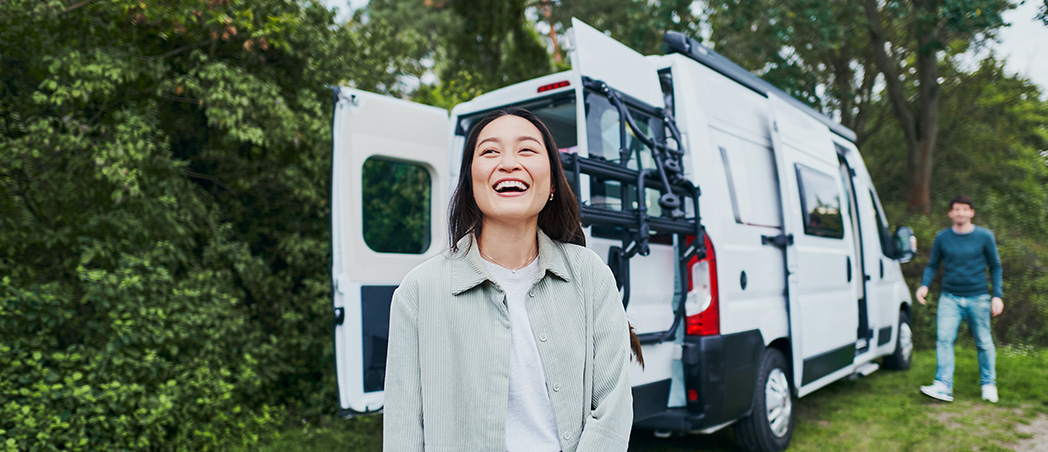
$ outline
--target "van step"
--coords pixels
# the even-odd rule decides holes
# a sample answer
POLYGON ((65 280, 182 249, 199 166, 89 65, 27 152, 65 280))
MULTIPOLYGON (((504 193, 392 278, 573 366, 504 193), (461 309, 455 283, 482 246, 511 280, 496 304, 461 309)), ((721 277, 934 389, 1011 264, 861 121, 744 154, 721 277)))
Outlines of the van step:
POLYGON ((876 371, 880 368, 879 364, 874 362, 871 362, 858 366, 855 371, 850 377, 851 380, 855 380, 860 377, 864 377, 869 375, 876 371))

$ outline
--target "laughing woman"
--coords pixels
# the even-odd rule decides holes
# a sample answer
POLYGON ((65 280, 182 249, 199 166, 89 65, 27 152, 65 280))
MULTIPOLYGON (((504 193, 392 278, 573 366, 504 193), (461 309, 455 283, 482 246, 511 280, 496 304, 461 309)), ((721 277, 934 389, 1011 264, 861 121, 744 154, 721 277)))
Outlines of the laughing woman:
POLYGON ((410 271, 394 295, 391 310, 385 389, 384 450, 388 452, 417 451, 442 452, 483 451, 626 451, 632 424, 632 403, 628 369, 631 345, 640 362, 639 346, 629 329, 613 275, 596 254, 585 248, 577 204, 565 177, 551 132, 531 113, 518 107, 490 113, 471 128, 465 145, 460 175, 449 213, 450 250, 410 271))

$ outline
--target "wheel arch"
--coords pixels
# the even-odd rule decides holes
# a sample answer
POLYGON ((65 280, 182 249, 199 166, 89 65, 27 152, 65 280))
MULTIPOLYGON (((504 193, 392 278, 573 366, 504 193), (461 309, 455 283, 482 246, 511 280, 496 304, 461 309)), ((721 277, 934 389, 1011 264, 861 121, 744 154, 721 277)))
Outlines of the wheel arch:
POLYGON ((793 366, 792 348, 788 339, 789 338, 782 337, 772 341, 766 348, 775 349, 782 353, 786 360, 787 372, 787 377, 790 381, 790 384, 795 396, 797 395, 798 388, 792 377, 794 371, 793 366))

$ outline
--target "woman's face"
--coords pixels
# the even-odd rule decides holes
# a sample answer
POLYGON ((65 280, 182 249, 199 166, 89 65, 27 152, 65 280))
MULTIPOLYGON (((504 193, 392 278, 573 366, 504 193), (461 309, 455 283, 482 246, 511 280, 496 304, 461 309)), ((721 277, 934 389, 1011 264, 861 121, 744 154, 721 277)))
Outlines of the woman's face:
POLYGON ((551 191, 551 176, 549 152, 544 145, 541 133, 531 122, 518 116, 508 115, 494 120, 482 129, 478 137, 477 146, 473 151, 472 174, 472 187, 475 200, 485 219, 503 222, 519 222, 536 221, 539 213, 548 201, 551 191))

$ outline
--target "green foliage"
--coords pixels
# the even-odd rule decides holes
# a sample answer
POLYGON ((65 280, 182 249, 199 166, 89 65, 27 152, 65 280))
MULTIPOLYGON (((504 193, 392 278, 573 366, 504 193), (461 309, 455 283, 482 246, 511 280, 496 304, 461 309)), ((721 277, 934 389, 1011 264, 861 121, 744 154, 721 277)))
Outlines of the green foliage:
POLYGON ((432 240, 430 236, 432 218, 431 179, 428 172, 421 166, 377 158, 369 158, 364 164, 361 184, 363 192, 362 226, 365 243, 372 249, 379 252, 421 254, 427 250, 432 240))
POLYGON ((652 2, 641 0, 578 0, 554 2, 548 22, 556 32, 565 33, 571 25, 571 18, 576 17, 597 29, 609 32, 612 37, 642 54, 659 54, 663 52, 663 36, 667 29, 682 32, 698 38, 700 29, 700 20, 692 11, 693 2, 681 0, 652 2))
POLYGON ((445 1, 417 0, 403 1, 373 0, 362 13, 368 21, 386 23, 399 30, 408 30, 420 37, 420 44, 408 43, 407 52, 419 68, 429 68, 440 82, 433 83, 426 82, 423 71, 411 75, 419 77, 420 86, 417 101, 447 108, 484 92, 550 73, 551 61, 544 43, 539 38, 532 22, 525 18, 526 1, 520 0, 492 2, 473 0, 449 0, 445 1))
MULTIPOLYGON (((991 58, 983 61, 975 72, 965 73, 951 69, 945 72, 942 99, 942 130, 932 184, 932 212, 930 216, 906 214, 900 201, 904 195, 902 170, 905 148, 900 132, 886 128, 869 140, 864 150, 867 163, 892 223, 913 226, 920 245, 918 258, 904 267, 911 288, 917 288, 936 233, 949 225, 947 201, 956 194, 969 194, 976 202, 976 223, 989 227, 996 235, 1004 272, 1005 313, 993 321, 994 336, 1004 343, 1048 345, 1048 301, 1044 289, 1048 284, 1048 250, 1044 246, 1048 233, 1048 167, 1044 151, 1048 149, 1048 103, 1041 101, 1039 89, 1027 81, 1005 73, 1000 62, 991 58)), ((919 315, 915 316, 915 332, 924 338, 923 343, 932 344, 934 335, 934 315, 919 315)), ((934 305, 939 290, 937 281, 929 304, 934 305)))
POLYGON ((414 69, 407 57, 387 50, 405 35, 382 23, 335 26, 331 12, 316 4, 283 0, 146 2, 114 0, 76 2, 15 0, 0 8, 0 360, 0 447, 12 450, 220 450, 251 443, 286 418, 330 414, 336 407, 330 331, 330 221, 329 210, 331 85, 347 78, 364 89, 397 92, 401 75, 414 69))
MULTIPOLYGON (((802 101, 825 112, 839 111, 846 117, 854 116, 862 105, 856 105, 855 101, 868 102, 876 70, 871 75, 872 57, 866 49, 870 45, 862 6, 855 2, 826 2, 814 0, 773 1, 767 0, 712 0, 708 14, 714 47, 720 53, 802 101)), ((853 127, 858 125, 845 120, 846 125, 853 127)))

